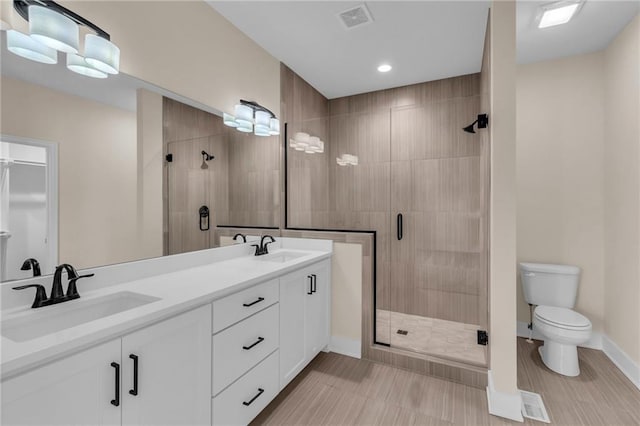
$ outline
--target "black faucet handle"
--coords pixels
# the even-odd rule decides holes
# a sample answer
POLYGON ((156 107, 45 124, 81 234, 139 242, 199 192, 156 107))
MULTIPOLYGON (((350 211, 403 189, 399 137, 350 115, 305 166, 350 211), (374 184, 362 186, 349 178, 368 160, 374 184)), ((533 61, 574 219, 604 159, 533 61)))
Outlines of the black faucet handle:
POLYGON ((85 278, 92 277, 96 274, 92 273, 75 277, 70 279, 69 282, 67 290, 66 296, 68 299, 72 299, 79 298, 80 296, 77 291, 76 282, 80 279, 85 278))
POLYGON ((30 284, 28 285, 19 286, 11 288, 14 290, 21 290, 29 288, 36 288, 36 292, 34 301, 31 307, 36 308, 43 306, 44 302, 47 300, 46 291, 43 285, 37 284, 30 284))
POLYGON ((263 254, 263 250, 261 246, 257 244, 251 244, 252 247, 255 247, 255 251, 254 255, 256 256, 259 256, 263 254))

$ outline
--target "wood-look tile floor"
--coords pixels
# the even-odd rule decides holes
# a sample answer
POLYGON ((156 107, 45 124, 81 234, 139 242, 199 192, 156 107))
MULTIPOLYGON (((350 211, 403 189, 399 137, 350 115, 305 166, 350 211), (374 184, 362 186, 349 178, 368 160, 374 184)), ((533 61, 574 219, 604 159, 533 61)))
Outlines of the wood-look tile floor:
POLYGON ((393 347, 483 366, 486 366, 487 352, 487 347, 477 345, 477 332, 481 327, 476 325, 389 311, 378 309, 376 313, 376 330, 378 342, 388 343, 393 347), (408 334, 398 334, 397 330, 404 330, 408 334))
MULTIPOLYGON (((381 364, 330 353, 321 353, 251 424, 294 425, 490 425, 522 424, 488 415, 485 390, 454 383, 381 364)), ((640 425, 640 391, 632 385, 600 350, 578 349, 582 372, 576 379, 558 375, 545 368, 536 351, 541 342, 530 344, 523 339, 518 339, 518 385, 520 389, 540 393, 554 425, 640 425)), ((525 419, 525 425, 540 425, 544 424, 525 419)))

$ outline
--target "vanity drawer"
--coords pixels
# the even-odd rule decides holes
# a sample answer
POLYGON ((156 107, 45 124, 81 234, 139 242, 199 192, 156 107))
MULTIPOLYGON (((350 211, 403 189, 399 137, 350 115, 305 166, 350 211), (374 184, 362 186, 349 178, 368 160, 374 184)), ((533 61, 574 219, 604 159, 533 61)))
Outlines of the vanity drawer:
POLYGON ((277 350, 219 395, 213 399, 212 408, 212 425, 247 425, 260 413, 277 394, 279 390, 278 377, 279 354, 277 350))
POLYGON ((279 300, 279 293, 278 280, 276 279, 252 287, 213 302, 213 334, 271 305, 279 300))
POLYGON ((213 336, 213 370, 213 397, 239 377, 262 360, 269 354, 279 347, 279 303, 274 305, 213 336))

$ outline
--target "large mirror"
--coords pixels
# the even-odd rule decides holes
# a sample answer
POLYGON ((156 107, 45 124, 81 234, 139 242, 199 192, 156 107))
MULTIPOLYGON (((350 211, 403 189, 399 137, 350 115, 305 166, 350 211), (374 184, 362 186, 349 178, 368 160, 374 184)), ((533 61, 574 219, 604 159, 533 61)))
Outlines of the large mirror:
POLYGON ((2 100, 0 155, 0 280, 5 281, 31 277, 37 267, 43 275, 52 272, 56 265, 64 262, 85 268, 215 247, 219 244, 215 228, 224 226, 278 228, 280 224, 280 136, 262 137, 240 132, 223 124, 220 112, 122 73, 105 79, 93 79, 70 72, 60 59, 56 65, 45 65, 16 56, 7 50, 6 33, 2 32, 1 44, 2 100))

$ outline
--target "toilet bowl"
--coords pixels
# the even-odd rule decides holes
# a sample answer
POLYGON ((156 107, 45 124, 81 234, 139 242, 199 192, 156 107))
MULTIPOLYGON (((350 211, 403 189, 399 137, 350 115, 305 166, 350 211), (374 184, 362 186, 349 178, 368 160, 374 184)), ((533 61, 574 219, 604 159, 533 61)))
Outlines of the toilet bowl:
POLYGON ((577 346, 589 340, 592 332, 592 325, 588 318, 568 308, 549 306, 539 306, 535 309, 533 319, 534 329, 538 330, 544 338, 544 345, 538 349, 545 365, 555 372, 568 376, 578 376, 580 372, 577 351, 577 346))

